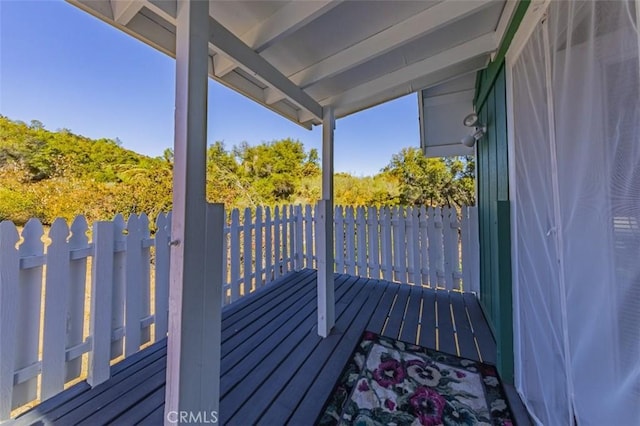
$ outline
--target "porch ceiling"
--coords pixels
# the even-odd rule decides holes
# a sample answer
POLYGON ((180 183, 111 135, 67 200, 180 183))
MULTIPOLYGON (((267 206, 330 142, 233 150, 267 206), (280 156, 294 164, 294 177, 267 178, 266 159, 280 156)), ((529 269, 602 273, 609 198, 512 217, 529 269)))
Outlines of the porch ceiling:
MULTIPOLYGON (((515 6, 515 1, 498 0, 342 1, 228 1, 210 0, 209 74, 212 78, 301 125, 308 128, 322 122, 322 107, 332 105, 338 118, 484 68, 500 43, 515 6)), ((66 0, 72 4, 171 56, 175 56, 176 0, 66 0)))

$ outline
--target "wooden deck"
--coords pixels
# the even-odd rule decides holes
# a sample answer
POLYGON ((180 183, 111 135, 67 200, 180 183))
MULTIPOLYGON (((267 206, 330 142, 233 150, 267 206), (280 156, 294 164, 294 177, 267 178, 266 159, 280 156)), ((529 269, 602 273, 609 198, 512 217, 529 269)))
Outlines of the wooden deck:
MULTIPOLYGON (((220 419, 223 424, 238 425, 258 424, 273 425, 292 424, 297 425, 312 424, 320 412, 338 377, 364 330, 395 338, 475 360, 494 363, 496 359, 495 342, 474 295, 427 289, 419 287, 344 275, 336 275, 336 328, 327 339, 321 339, 316 333, 316 272, 311 269, 289 274, 278 281, 223 309, 220 419)), ((111 380, 92 389, 83 382, 48 400, 16 419, 15 425, 38 424, 85 425, 108 424, 163 424, 166 347, 165 339, 113 366, 111 380)), ((517 395, 511 403, 520 424, 528 423, 517 395)))

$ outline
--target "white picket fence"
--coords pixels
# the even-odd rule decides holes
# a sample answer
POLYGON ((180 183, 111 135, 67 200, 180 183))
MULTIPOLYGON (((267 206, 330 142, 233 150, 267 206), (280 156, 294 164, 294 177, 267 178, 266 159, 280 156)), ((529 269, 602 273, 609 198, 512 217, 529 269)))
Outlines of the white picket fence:
MULTIPOLYGON (((89 384, 95 385, 109 379, 111 362, 139 351, 141 347, 166 336, 168 316, 169 251, 171 214, 160 214, 155 221, 155 235, 151 236, 149 219, 144 215, 131 215, 126 223, 120 214, 112 221, 95 222, 90 230, 84 216, 77 216, 70 227, 61 218, 55 221, 46 235, 40 222, 31 219, 21 232, 10 222, 0 222, 0 421, 9 418, 10 411, 36 400, 44 400, 62 391, 67 383, 86 377, 89 384)), ((461 291, 478 291, 477 215, 474 207, 464 207, 459 214, 454 208, 336 208, 334 219, 336 272, 461 291)), ((316 267, 316 228, 317 207, 297 205, 244 211, 242 218, 237 208, 231 212, 223 240, 225 245, 223 304, 230 303, 293 270, 316 267)))

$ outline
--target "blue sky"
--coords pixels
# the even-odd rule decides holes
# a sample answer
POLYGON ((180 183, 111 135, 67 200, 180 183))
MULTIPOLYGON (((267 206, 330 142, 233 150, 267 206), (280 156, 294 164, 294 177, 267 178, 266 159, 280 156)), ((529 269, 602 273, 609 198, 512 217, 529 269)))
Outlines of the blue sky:
MULTIPOLYGON (((174 60, 61 0, 0 0, 0 113, 12 119, 28 122, 33 119, 40 120, 50 131, 65 127, 76 133, 94 138, 119 138, 125 147, 152 156, 157 156, 173 145, 174 60)), ((339 120, 336 125, 335 142, 335 171, 362 175, 374 175, 390 161, 392 155, 407 146, 419 146, 417 95, 410 95, 339 120)), ((229 148, 244 141, 253 144, 289 137, 300 140, 307 149, 321 147, 321 127, 309 131, 211 80, 209 84, 208 143, 220 140, 229 148)))

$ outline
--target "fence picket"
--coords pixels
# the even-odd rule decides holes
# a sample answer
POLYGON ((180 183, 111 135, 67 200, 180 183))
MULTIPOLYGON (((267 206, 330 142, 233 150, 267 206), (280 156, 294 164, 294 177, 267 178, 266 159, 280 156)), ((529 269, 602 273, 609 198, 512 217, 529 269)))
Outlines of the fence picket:
POLYGON ((391 235, 392 237, 391 222, 391 212, 389 207, 385 207, 381 209, 381 260, 382 258, 381 267, 384 280, 391 281, 393 278, 393 263, 392 242, 391 235))
MULTIPOLYGON (((83 336, 85 320, 85 299, 87 268, 87 257, 84 256, 70 261, 68 318, 67 327, 67 350, 80 345, 84 342, 83 336)), ((71 224, 71 236, 69 239, 69 248, 72 252, 90 248, 87 234, 88 228, 87 222, 84 216, 77 216, 71 224)), ((73 380, 81 375, 82 357, 73 359, 69 359, 66 364, 66 374, 65 381, 73 380)))
POLYGON ((139 217, 140 240, 141 260, 141 312, 140 316, 141 326, 141 344, 145 344, 151 341, 151 326, 153 319, 151 315, 151 299, 150 276, 151 254, 150 248, 152 243, 150 232, 149 221, 148 217, 145 213, 141 213, 139 217))
POLYGON ((106 381, 110 376, 111 342, 112 287, 113 279, 114 239, 114 224, 110 222, 94 222, 93 227, 93 235, 94 257, 92 261, 92 276, 90 334, 92 338, 92 351, 89 352, 88 371, 87 381, 91 386, 95 386, 106 381))
POLYGON ((123 216, 119 214, 115 216, 113 223, 114 241, 113 280, 112 297, 112 331, 111 360, 124 354, 125 295, 126 271, 126 237, 124 233, 126 226, 123 216))
MULTIPOLYGON (((64 390, 65 376, 66 329, 70 260, 69 245, 67 241, 69 234, 69 229, 66 220, 59 218, 54 221, 49 232, 50 243, 47 249, 47 263, 45 285, 45 294, 42 367, 41 400, 45 400, 64 390)), ((110 335, 109 330, 106 331, 108 337, 110 335)))
POLYGON ((252 281, 251 275, 252 273, 252 260, 253 255, 252 242, 252 225, 251 210, 247 207, 244 212, 243 231, 243 247, 242 251, 243 261, 243 290, 242 294, 245 295, 255 290, 255 287, 252 281))
POLYGON ((419 207, 413 207, 411 216, 406 219, 410 220, 411 226, 411 232, 413 235, 413 245, 412 243, 413 251, 412 255, 413 261, 412 260, 413 265, 414 283, 418 285, 422 285, 421 266, 420 243, 419 215, 419 207))
POLYGON ((137 215, 131 214, 127 222, 126 253, 126 282, 125 291, 126 295, 125 310, 125 358, 135 353, 139 350, 142 336, 139 321, 141 317, 142 298, 143 298, 141 282, 142 276, 141 264, 142 260, 141 245, 141 228, 139 219, 137 215))
POLYGON ((281 221, 280 210, 277 205, 274 210, 274 279, 280 278, 281 270, 281 221))
POLYGON ((230 247, 231 253, 230 262, 231 280, 230 284, 231 290, 231 302, 235 301, 241 296, 240 285, 240 245, 239 213, 238 209, 233 209, 231 215, 230 238, 230 247))
POLYGON ((460 277, 459 234, 459 228, 460 226, 455 208, 448 207, 443 210, 443 232, 445 256, 445 275, 447 284, 449 290, 460 290, 460 277))
MULTIPOLYGON (((256 209, 255 224, 255 254, 256 252, 255 261, 255 287, 261 287, 264 285, 263 272, 263 232, 262 211, 262 207, 258 206, 256 209)), ((226 252, 225 255, 225 259, 224 263, 226 263, 226 252)))
POLYGON ((312 209, 311 205, 305 205, 305 219, 304 217, 305 224, 305 240, 304 253, 306 254, 305 259, 305 268, 314 268, 313 260, 314 254, 313 246, 314 248, 313 239, 313 228, 312 209))
POLYGON ((430 280, 432 288, 444 287, 444 270, 443 247, 443 219, 441 209, 438 207, 429 209, 430 225, 428 230, 429 240, 430 274, 430 280))
POLYGON ((345 273, 345 234, 344 223, 343 206, 337 206, 334 210, 334 222, 335 256, 336 272, 341 273, 345 273))
POLYGON ((414 208, 409 206, 406 210, 405 229, 407 260, 408 282, 419 285, 420 283, 417 274, 417 265, 415 260, 417 233, 413 223, 413 216, 414 208))
POLYGON ((368 258, 369 276, 375 279, 380 279, 380 253, 379 248, 378 215, 377 207, 369 207, 366 220, 368 236, 368 258))
POLYGON ((297 255, 296 250, 297 245, 296 242, 296 217, 294 208, 291 204, 289 207, 289 271, 293 271, 297 269, 296 264, 296 259, 297 255))
MULTIPOLYGON (((18 304, 17 321, 21 335, 15 342, 15 367, 17 371, 23 370, 21 376, 14 382, 13 397, 14 408, 36 399, 37 395, 37 371, 33 372, 24 371, 29 367, 38 362, 39 358, 39 334, 43 268, 42 263, 38 265, 27 269, 21 268, 19 275, 19 297, 13 301, 18 304)), ((44 246, 42 239, 44 232, 41 223, 36 219, 30 219, 26 224, 22 232, 23 241, 18 248, 21 261, 44 256, 44 246)))
POLYGON ((168 327, 168 309, 169 287, 169 276, 170 252, 169 248, 170 238, 170 216, 163 213, 159 213, 156 222, 155 247, 155 331, 155 340, 159 340, 167 335, 168 327))
POLYGON ((425 206, 421 206, 419 216, 420 249, 421 261, 421 265, 420 269, 422 285, 429 285, 429 256, 428 252, 429 248, 428 231, 428 227, 427 210, 425 206))
POLYGON ((355 224, 353 207, 350 206, 345 208, 346 218, 345 216, 346 231, 345 235, 346 243, 346 252, 345 259, 347 274, 352 275, 356 275, 355 254, 355 224))
POLYGON ((269 207, 266 207, 265 212, 265 263, 266 261, 265 270, 265 280, 267 283, 272 281, 274 276, 272 254, 272 249, 273 245, 272 238, 272 226, 271 211, 269 207))
POLYGON ((395 276, 397 282, 407 282, 406 242, 406 223, 404 215, 404 207, 394 207, 393 214, 393 218, 394 229, 393 227, 394 235, 394 256, 396 272, 395 276))
POLYGON ((304 219, 302 207, 301 205, 295 205, 295 247, 294 251, 295 255, 295 270, 299 271, 304 268, 304 219))
POLYGON ((366 277, 368 276, 367 263, 368 265, 367 254, 367 247, 366 234, 367 234, 364 208, 360 206, 361 207, 357 207, 356 213, 357 229, 356 233, 357 239, 357 253, 356 257, 357 261, 358 275, 366 277))
POLYGON ((0 339, 3 348, 0 352, 0 421, 8 419, 10 415, 13 391, 17 333, 18 305, 15 301, 19 300, 20 290, 19 278, 20 272, 20 257, 16 247, 20 237, 14 224, 8 221, 1 221, 0 226, 0 339))
POLYGON ((281 273, 285 275, 288 271, 288 217, 287 210, 286 206, 283 206, 281 211, 282 217, 282 241, 281 239, 282 246, 282 250, 281 273))

